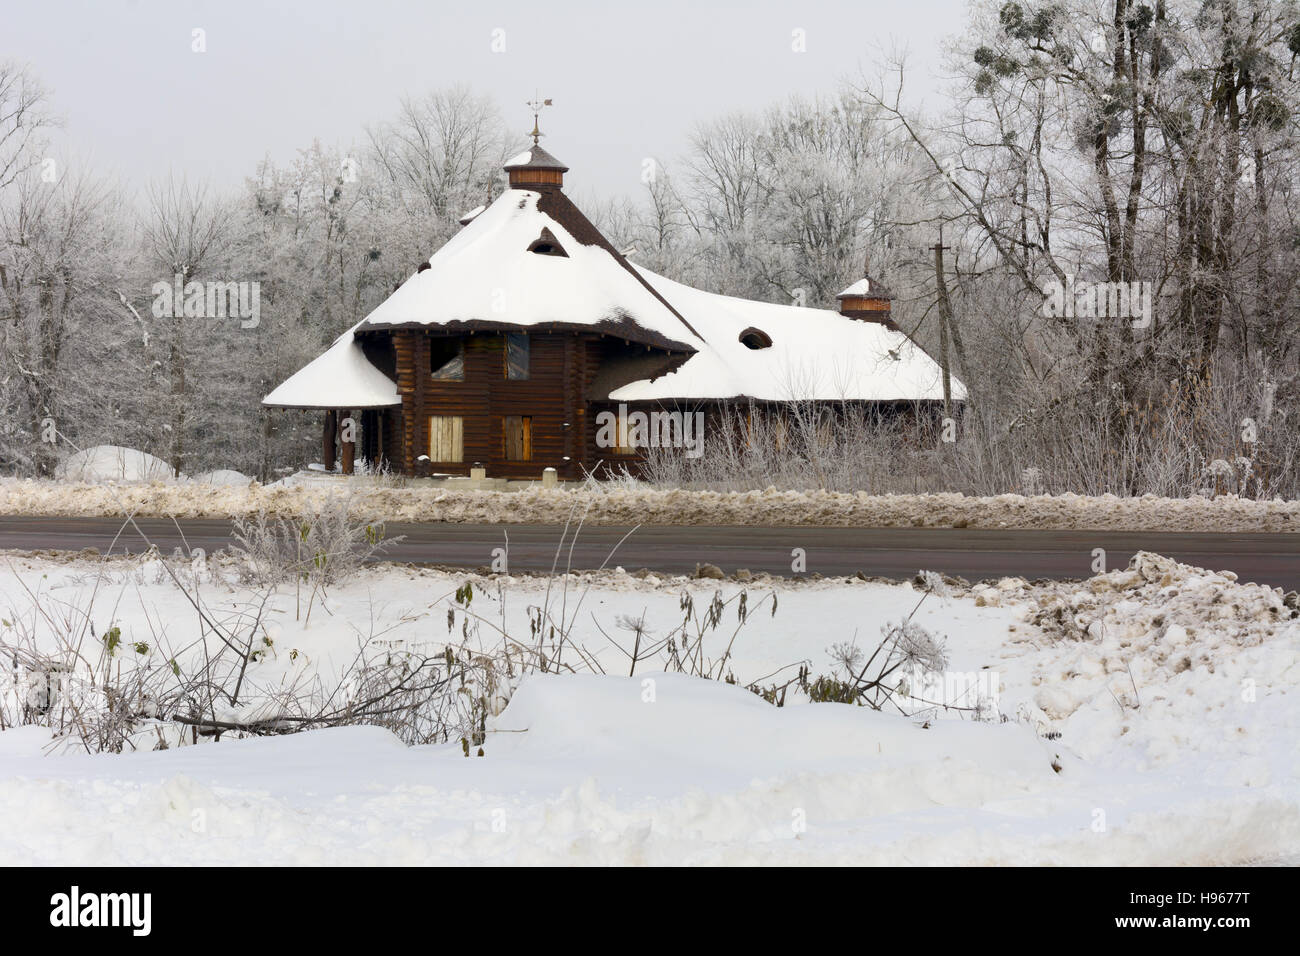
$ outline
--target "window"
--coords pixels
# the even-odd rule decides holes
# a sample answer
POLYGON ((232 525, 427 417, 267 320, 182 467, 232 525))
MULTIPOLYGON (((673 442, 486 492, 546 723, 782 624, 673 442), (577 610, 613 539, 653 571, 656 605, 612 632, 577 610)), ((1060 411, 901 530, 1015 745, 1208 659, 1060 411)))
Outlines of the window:
POLYGON ((742 332, 739 337, 739 341, 748 348, 752 350, 761 350, 772 346, 772 340, 767 334, 760 330, 752 327, 742 332))
POLYGON ((530 416, 504 416, 503 421, 504 451, 504 458, 509 461, 532 461, 532 431, 531 424, 532 420, 530 416))
POLYGON ((463 462, 464 458, 463 445, 463 418, 459 416, 431 416, 429 420, 429 457, 432 462, 447 463, 463 462))
POLYGON ((430 342, 431 363, 431 377, 436 380, 460 381, 464 380, 464 363, 463 342, 458 338, 432 338, 430 342))
POLYGON ((529 379, 530 345, 528 335, 524 333, 508 333, 505 337, 505 375, 506 379, 521 380, 529 379))

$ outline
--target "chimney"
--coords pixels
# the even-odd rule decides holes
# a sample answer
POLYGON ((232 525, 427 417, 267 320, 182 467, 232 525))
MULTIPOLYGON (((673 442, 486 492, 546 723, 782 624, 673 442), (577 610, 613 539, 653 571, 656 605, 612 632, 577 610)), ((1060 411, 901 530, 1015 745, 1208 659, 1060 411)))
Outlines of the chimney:
POLYGON ((542 187, 561 188, 563 183, 563 174, 569 170, 566 166, 538 145, 534 145, 511 160, 503 167, 508 174, 510 187, 526 189, 542 187))
POLYGON ((891 328, 897 328, 891 318, 891 302, 894 296, 875 280, 869 276, 865 276, 838 294, 839 310, 841 314, 852 319, 879 323, 891 328))

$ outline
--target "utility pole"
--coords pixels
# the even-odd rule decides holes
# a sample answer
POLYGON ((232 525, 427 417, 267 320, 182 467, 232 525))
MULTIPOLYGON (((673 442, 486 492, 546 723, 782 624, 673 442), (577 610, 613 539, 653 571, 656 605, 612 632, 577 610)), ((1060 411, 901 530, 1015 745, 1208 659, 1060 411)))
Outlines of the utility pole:
POLYGON ((951 248, 943 245, 942 228, 941 224, 938 242, 930 248, 934 251, 940 334, 940 345, 944 409, 945 418, 951 419, 951 380, 949 350, 949 331, 951 319, 951 308, 944 273, 943 252, 951 248))

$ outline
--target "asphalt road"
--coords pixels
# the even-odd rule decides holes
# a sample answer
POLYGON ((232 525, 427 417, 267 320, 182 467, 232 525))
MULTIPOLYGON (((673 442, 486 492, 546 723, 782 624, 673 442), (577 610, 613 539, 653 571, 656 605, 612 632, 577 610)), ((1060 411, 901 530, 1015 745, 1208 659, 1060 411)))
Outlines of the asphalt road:
MULTIPOLYGON (((559 568, 590 569, 603 565, 677 573, 694 571, 697 563, 711 563, 730 573, 739 568, 791 576, 794 548, 805 550, 807 572, 827 576, 860 573, 899 578, 926 568, 975 580, 1013 575, 1035 578, 1082 578, 1092 574, 1093 550, 1104 548, 1106 568, 1123 567, 1136 550, 1155 551, 1198 566, 1236 572, 1241 580, 1300 590, 1300 535, 1288 534, 939 529, 888 529, 773 527, 643 526, 620 544, 630 527, 586 526, 570 551, 567 542, 558 560, 559 568)), ((388 536, 405 536, 384 553, 389 560, 464 567, 489 566, 495 549, 507 546, 510 571, 549 571, 561 542, 561 528, 547 525, 481 525, 430 523, 388 524, 388 536)), ((139 533, 117 519, 0 516, 0 549, 139 552, 148 547, 139 533)), ((141 531, 166 552, 181 544, 211 552, 230 544, 230 521, 216 519, 182 520, 179 529, 168 519, 136 519, 141 531)))

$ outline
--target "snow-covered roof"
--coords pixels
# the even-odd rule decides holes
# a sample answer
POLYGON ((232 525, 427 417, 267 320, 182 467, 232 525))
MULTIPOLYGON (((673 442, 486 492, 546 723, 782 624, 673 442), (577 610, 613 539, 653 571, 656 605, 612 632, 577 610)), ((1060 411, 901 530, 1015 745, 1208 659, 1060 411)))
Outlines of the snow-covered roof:
POLYGON ((523 168, 540 169, 549 169, 566 172, 570 169, 539 145, 533 145, 521 153, 509 159, 503 167, 506 171, 523 168))
POLYGON ((375 408, 401 405, 395 382, 370 362, 354 335, 359 323, 338 338, 327 350, 280 385, 263 399, 262 405, 287 408, 375 408))
POLYGON ((892 293, 877 280, 868 275, 864 275, 864 277, 856 281, 837 295, 837 299, 842 300, 848 298, 860 298, 893 299, 892 293))
POLYGON ((676 351, 692 352, 702 344, 686 321, 631 266, 559 190, 515 189, 507 190, 428 260, 428 267, 413 274, 363 321, 362 329, 434 325, 455 328, 542 327, 604 331, 638 343, 676 351), (543 235, 546 229, 561 249, 543 255, 529 250, 543 235))
MULTIPOLYGON (((676 370, 653 379, 633 382, 610 392, 609 398, 616 401, 747 398, 773 402, 805 399, 893 401, 942 400, 942 367, 904 334, 881 323, 851 319, 833 311, 758 302, 714 294, 689 287, 637 267, 642 276, 682 313, 708 343, 676 370), (754 350, 741 342, 741 336, 752 328, 769 338, 772 346, 754 350)), ((965 386, 954 377, 951 381, 953 399, 965 400, 965 386)))
MULTIPOLYGON (((401 405, 395 383, 368 360, 352 333, 397 328, 438 328, 447 332, 511 329, 597 331, 654 348, 688 355, 675 371, 663 373, 664 362, 634 371, 625 364, 600 390, 616 401, 749 398, 768 401, 815 400, 906 401, 943 399, 940 366, 901 332, 880 322, 860 321, 837 312, 750 301, 699 291, 632 265, 557 187, 515 185, 482 210, 466 214, 470 222, 364 319, 336 341, 330 349, 265 397, 265 405, 306 408, 369 408, 401 405), (653 376, 623 384, 638 375, 653 376)), ((564 169, 562 163, 536 145, 508 162, 509 168, 564 169)), ((889 297, 888 291, 866 276, 841 293, 843 297, 889 297)), ((952 397, 965 400, 965 386, 953 378, 952 397)))

